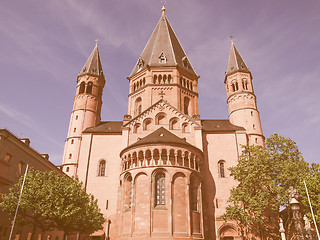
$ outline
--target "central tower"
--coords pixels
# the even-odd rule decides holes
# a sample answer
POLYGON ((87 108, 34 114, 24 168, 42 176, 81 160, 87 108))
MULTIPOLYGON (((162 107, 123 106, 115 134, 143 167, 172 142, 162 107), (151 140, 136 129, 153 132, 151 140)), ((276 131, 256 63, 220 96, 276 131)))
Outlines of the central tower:
POLYGON ((161 99, 168 101, 171 105, 189 116, 198 115, 198 95, 197 88, 199 75, 197 75, 173 30, 165 14, 165 8, 163 8, 161 16, 150 38, 138 60, 128 79, 130 83, 128 111, 128 115, 135 117, 161 99))

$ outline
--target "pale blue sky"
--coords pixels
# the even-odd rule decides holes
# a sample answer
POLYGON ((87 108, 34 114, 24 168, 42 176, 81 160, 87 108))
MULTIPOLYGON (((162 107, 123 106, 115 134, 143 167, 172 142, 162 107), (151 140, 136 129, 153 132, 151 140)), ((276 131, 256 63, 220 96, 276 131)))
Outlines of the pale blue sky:
MULTIPOLYGON (((100 39, 99 50, 107 83, 103 95, 102 120, 121 120, 127 111, 128 80, 126 78, 130 73, 149 38, 161 14, 161 0, 64 0, 46 1, 40 0, 18 1, 1 1, 0 11, 0 59, 1 81, 0 108, 0 128, 6 128, 16 135, 30 138, 32 147, 41 153, 48 153, 55 164, 61 164, 64 144, 74 97, 77 75, 94 47, 96 38, 100 39)), ((320 163, 318 154, 320 135, 320 108, 318 104, 320 93, 320 51, 318 45, 320 41, 320 0, 267 0, 168 0, 166 14, 193 66, 199 75, 199 106, 201 119, 228 119, 224 78, 230 46, 229 35, 233 34, 235 44, 252 72, 255 92, 261 117, 263 130, 266 138, 275 132, 295 140, 307 161, 320 163)))

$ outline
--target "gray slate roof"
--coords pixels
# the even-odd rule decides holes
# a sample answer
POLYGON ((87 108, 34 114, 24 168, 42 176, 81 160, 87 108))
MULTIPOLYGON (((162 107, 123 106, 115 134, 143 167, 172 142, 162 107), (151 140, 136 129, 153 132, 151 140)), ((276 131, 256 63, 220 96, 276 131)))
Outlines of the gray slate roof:
POLYGON ((228 64, 227 68, 226 73, 227 76, 238 71, 243 72, 250 73, 250 71, 246 64, 245 63, 237 49, 232 40, 231 45, 231 47, 229 57, 228 64))
POLYGON ((202 130, 206 132, 224 132, 241 130, 245 130, 245 128, 231 124, 229 120, 201 120, 202 126, 202 130))
POLYGON ((79 76, 87 74, 95 76, 99 76, 104 77, 100 58, 98 49, 98 45, 96 43, 96 45, 86 62, 82 69, 81 70, 78 75, 79 76))
POLYGON ((148 66, 178 66, 185 69, 191 73, 197 76, 179 41, 172 28, 163 10, 162 15, 159 20, 150 38, 131 73, 130 77, 148 66), (166 63, 160 63, 160 56, 164 56, 166 59, 166 63))
POLYGON ((121 121, 109 121, 105 122, 102 122, 97 126, 85 129, 83 132, 86 133, 122 133, 122 128, 123 122, 121 121))
POLYGON ((166 129, 164 127, 160 127, 160 128, 156 130, 150 134, 134 143, 128 147, 132 147, 145 144, 159 143, 174 144, 181 144, 194 147, 194 146, 190 144, 185 140, 187 139, 177 137, 176 135, 170 132, 166 129))

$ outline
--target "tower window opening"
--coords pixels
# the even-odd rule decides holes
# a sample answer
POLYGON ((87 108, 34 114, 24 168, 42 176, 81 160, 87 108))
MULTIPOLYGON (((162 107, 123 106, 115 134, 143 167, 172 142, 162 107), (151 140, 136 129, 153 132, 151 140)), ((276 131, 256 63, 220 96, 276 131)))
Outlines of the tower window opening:
POLYGON ((256 129, 255 124, 253 124, 253 129, 256 129))
POLYGON ((136 89, 136 84, 134 83, 133 87, 133 91, 137 90, 136 89))
POLYGON ((80 94, 84 93, 85 89, 85 83, 83 82, 81 82, 79 89, 79 94, 80 94))
POLYGON ((91 94, 92 93, 92 89, 93 83, 92 82, 88 82, 86 92, 87 94, 91 94))
POLYGON ((193 85, 191 81, 190 84, 190 90, 193 91, 193 85))
POLYGON ((231 86, 232 86, 232 91, 235 92, 236 91, 235 84, 233 82, 231 86))
POLYGON ((183 86, 186 87, 186 79, 183 78, 183 86))
POLYGON ((187 81, 187 89, 189 89, 189 81, 187 81))
POLYGON ((67 167, 66 170, 66 172, 69 172, 69 167, 67 167))
POLYGON ((75 129, 74 127, 73 132, 76 132, 76 128, 75 129))
POLYGON ((72 139, 71 142, 71 144, 74 144, 74 139, 72 139))
POLYGON ((72 154, 70 153, 69 155, 69 159, 71 159, 72 158, 72 154))
POLYGON ((162 52, 159 57, 159 63, 164 64, 165 64, 167 60, 163 52, 162 52))
POLYGON ((221 160, 220 162, 219 160, 218 166, 219 176, 220 178, 224 178, 226 177, 225 172, 225 161, 221 160))
POLYGON ((135 109, 134 113, 136 117, 138 115, 141 114, 142 110, 142 101, 141 97, 140 97, 136 99, 135 104, 135 109))
POLYGON ((146 79, 144 77, 143 79, 143 85, 147 84, 146 83, 146 79))
POLYGON ((238 91, 239 89, 238 82, 235 82, 235 90, 238 91))
POLYGON ((165 74, 163 77, 163 83, 166 84, 167 76, 165 74))
POLYGON ((189 101, 190 101, 188 97, 184 97, 184 112, 185 114, 189 114, 189 101))
POLYGON ((244 90, 248 90, 248 83, 246 79, 243 79, 242 81, 242 85, 244 90))
POLYGON ((155 85, 157 81, 157 75, 154 75, 153 82, 155 85))
POLYGON ((168 81, 169 85, 171 82, 171 78, 172 78, 170 74, 168 76, 168 81))
POLYGON ((165 205, 165 175, 162 171, 155 176, 155 194, 155 206, 165 205))
POLYGON ((255 143, 258 143, 258 138, 255 138, 255 143))
POLYGON ((75 119, 76 120, 78 120, 78 114, 75 119))
POLYGON ((162 80, 162 75, 158 75, 158 83, 161 84, 162 80))
POLYGON ((106 176, 106 162, 107 161, 103 160, 101 162, 100 160, 99 167, 98 176, 106 176))
POLYGON ((180 78, 180 84, 182 87, 183 81, 181 75, 180 78))
POLYGON ((253 116, 253 111, 251 111, 251 116, 253 116))

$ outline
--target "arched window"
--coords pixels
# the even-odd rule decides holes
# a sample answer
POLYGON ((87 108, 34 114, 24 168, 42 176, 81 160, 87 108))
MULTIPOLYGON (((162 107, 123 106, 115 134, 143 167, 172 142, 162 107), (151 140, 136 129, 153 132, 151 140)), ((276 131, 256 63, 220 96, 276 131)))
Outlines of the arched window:
POLYGON ((248 90, 248 83, 246 79, 242 79, 242 83, 243 87, 244 90, 248 90))
POLYGON ((188 97, 184 97, 184 112, 185 114, 189 114, 189 110, 188 112, 189 108, 189 101, 190 101, 188 97))
POLYGON ((154 78, 153 81, 155 85, 157 80, 157 75, 154 75, 154 78))
POLYGON ((134 112, 135 116, 139 115, 141 113, 142 109, 142 101, 141 97, 140 97, 136 99, 135 104, 135 110, 134 112))
POLYGON ((85 83, 83 82, 81 82, 79 89, 79 94, 80 94, 84 93, 85 89, 85 83))
POLYGON ((225 161, 221 160, 218 162, 218 168, 219 176, 220 178, 224 178, 226 177, 225 170, 225 161))
POLYGON ((141 125, 142 124, 138 123, 134 125, 134 129, 133 132, 136 133, 141 133, 141 125))
POLYGON ((175 118, 170 119, 169 126, 170 129, 173 130, 181 128, 179 126, 179 119, 175 117, 175 118))
POLYGON ((66 172, 69 172, 69 167, 67 167, 66 170, 66 172))
POLYGON ((72 158, 72 154, 70 153, 69 155, 69 159, 71 159, 72 158))
POLYGON ((100 161, 99 165, 99 169, 98 176, 106 176, 106 162, 107 161, 104 160, 100 161))
POLYGON ((144 120, 143 125, 143 129, 146 130, 150 130, 150 126, 152 121, 150 118, 148 118, 144 120))
POLYGON ((233 82, 231 86, 232 86, 232 91, 235 92, 235 84, 233 82))
POLYGON ((155 179, 155 206, 165 205, 165 174, 162 172, 160 172, 156 174, 155 179))
POLYGON ((166 122, 166 114, 162 112, 161 112, 157 114, 156 119, 156 124, 161 125, 161 124, 165 124, 166 122))
POLYGON ((183 123, 182 126, 182 132, 185 133, 190 132, 189 124, 187 123, 183 123))
POLYGON ((235 84, 235 90, 238 91, 239 90, 239 86, 237 81, 235 84))
POLYGON ((163 83, 166 84, 167 76, 165 74, 163 77, 163 83))
POLYGON ((91 94, 92 93, 92 89, 93 83, 92 82, 88 82, 87 86, 86 91, 87 94, 91 94))
POLYGON ((158 81, 160 85, 162 81, 162 75, 158 75, 158 81))
POLYGON ((131 208, 132 198, 132 179, 131 175, 127 175, 129 176, 126 176, 124 183, 124 208, 127 209, 131 208))
POLYGON ((168 82, 170 85, 171 81, 171 75, 169 73, 168 78, 168 82))
POLYGON ((190 90, 193 91, 193 85, 191 81, 190 84, 190 90))

